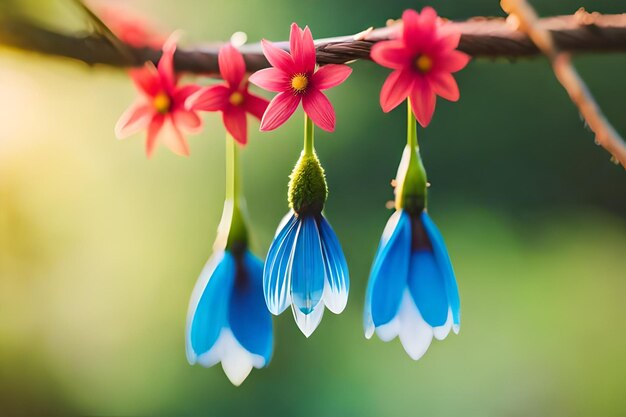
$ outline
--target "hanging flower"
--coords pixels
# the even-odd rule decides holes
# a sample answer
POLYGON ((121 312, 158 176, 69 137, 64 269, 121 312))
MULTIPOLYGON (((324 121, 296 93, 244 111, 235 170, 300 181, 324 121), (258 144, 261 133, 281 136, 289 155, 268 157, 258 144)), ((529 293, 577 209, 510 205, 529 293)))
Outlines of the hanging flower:
POLYGON ((343 311, 347 303, 349 287, 349 276, 347 264, 340 244, 332 228, 325 218, 322 212, 327 196, 327 186, 323 169, 313 148, 313 125, 311 119, 305 116, 305 147, 291 175, 288 194, 291 210, 279 225, 265 261, 264 276, 264 294, 269 311, 276 315, 281 314, 290 304, 297 324, 306 337, 310 336, 320 323, 325 306, 333 313, 338 314, 343 311))
POLYGON ((271 318, 267 310, 262 294, 263 263, 248 250, 230 249, 216 251, 206 264, 194 288, 189 306, 186 343, 187 358, 190 364, 198 363, 203 366, 210 367, 221 361, 224 372, 234 385, 239 386, 245 379, 253 367, 262 368, 269 363, 273 347, 271 318))
POLYGON ((245 78, 245 63, 242 55, 236 48, 229 44, 220 49, 218 60, 221 75, 225 82, 221 84, 203 88, 188 98, 186 104, 189 109, 193 111, 199 110, 206 111, 221 111, 224 125, 229 133, 242 145, 247 144, 247 129, 246 114, 248 113, 260 120, 268 105, 268 100, 248 92, 248 82, 245 78))
POLYGON ((343 311, 347 303, 349 284, 348 267, 339 242, 332 228, 322 214, 298 215, 291 210, 285 217, 278 229, 267 256, 264 272, 264 294, 269 311, 276 315, 281 314, 290 304, 297 324, 306 337, 310 336, 320 323, 325 306, 333 313, 338 314, 343 311))
POLYGON ((420 14, 413 10, 407 10, 403 13, 401 33, 397 33, 397 39, 377 43, 372 47, 371 56, 374 61, 383 66, 394 70, 385 81, 380 94, 380 103, 383 111, 390 112, 409 96, 414 114, 419 123, 425 127, 430 123, 435 109, 437 95, 451 101, 457 101, 460 96, 458 86, 452 74, 464 68, 470 60, 469 56, 457 50, 461 34, 442 23, 433 8, 425 7, 420 14))
POLYGON ((291 27, 290 40, 290 54, 281 49, 270 42, 262 39, 262 45, 265 56, 273 67, 258 71, 250 76, 250 82, 269 91, 279 92, 271 101, 261 120, 260 131, 268 131, 276 129, 288 120, 302 101, 304 111, 318 127, 331 132, 335 129, 335 113, 331 103, 321 91, 334 87, 344 82, 353 70, 345 65, 328 64, 316 70, 316 53, 312 34, 307 26, 303 31, 294 22, 291 27))
POLYGON ((116 136, 120 139, 127 137, 142 130, 147 128, 146 151, 147 156, 151 157, 158 141, 162 142, 175 153, 181 155, 189 156, 189 148, 183 132, 196 133, 200 131, 202 123, 195 111, 186 109, 184 105, 188 97, 201 87, 194 85, 178 86, 178 78, 174 71, 173 60, 176 47, 175 36, 171 36, 163 47, 163 52, 157 68, 150 61, 141 69, 132 70, 130 74, 133 81, 140 93, 140 97, 120 118, 115 128, 116 136))
MULTIPOLYGON (((244 100, 239 108, 222 107, 227 134, 226 177, 226 199, 213 254, 203 270, 194 288, 189 306, 186 333, 186 345, 187 357, 190 364, 198 363, 208 368, 221 361, 223 370, 234 385, 241 385, 253 367, 260 368, 267 366, 271 357, 273 346, 273 336, 272 321, 263 297, 263 263, 248 250, 248 230, 245 212, 245 203, 241 193, 241 183, 239 167, 238 148, 232 133, 243 133, 238 140, 242 145, 246 143, 246 131, 245 111, 253 112, 267 105, 265 101, 247 93, 247 85, 242 85, 245 65, 241 56, 232 46, 226 46, 220 51, 219 58, 220 70, 228 86, 216 86, 227 90, 230 96, 240 94, 244 100), (243 122, 235 119, 235 126, 229 123, 229 116, 235 112, 243 116, 243 122)), ((216 88, 198 91, 196 98, 190 99, 192 106, 197 103, 201 107, 220 94, 214 95, 216 88)))
POLYGON ((457 334, 460 328, 460 308, 457 286, 445 244, 441 235, 425 210, 414 216, 403 210, 398 210, 390 217, 384 232, 373 264, 366 298, 365 317, 366 338, 371 338, 375 330, 382 341, 389 341, 398 336, 410 357, 417 360, 426 352, 432 340, 433 336, 439 340, 445 339, 452 327, 457 334))
POLYGON ((398 336, 410 357, 417 360, 426 352, 433 338, 443 340, 452 328, 456 334, 460 329, 460 301, 454 273, 443 238, 426 211, 426 194, 427 184, 426 173, 418 149, 414 118, 409 106, 408 111, 408 141, 397 175, 395 212, 388 221, 382 236, 371 270, 366 296, 364 315, 365 336, 370 339, 375 331, 383 341, 389 341, 398 336))
POLYGON ((192 365, 196 363, 206 367, 212 366, 221 361, 223 370, 234 385, 240 385, 248 375, 253 367, 260 368, 267 366, 270 360, 273 347, 273 334, 271 317, 265 305, 263 294, 263 263, 248 250, 248 232, 243 199, 240 195, 240 186, 237 151, 237 146, 233 138, 227 137, 227 194, 222 218, 218 231, 218 237, 214 245, 214 251, 197 281, 190 300, 186 331, 186 348, 188 361, 192 365))

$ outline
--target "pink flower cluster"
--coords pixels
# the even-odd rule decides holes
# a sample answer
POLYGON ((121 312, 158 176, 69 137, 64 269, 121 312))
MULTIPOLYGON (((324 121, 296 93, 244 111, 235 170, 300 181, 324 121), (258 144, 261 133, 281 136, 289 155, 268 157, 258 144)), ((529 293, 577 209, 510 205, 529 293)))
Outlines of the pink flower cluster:
MULTIPOLYGON (((224 125, 229 134, 243 146, 247 143, 247 114, 261 120, 260 131, 269 131, 278 128, 291 117, 301 103, 305 113, 320 128, 331 132, 335 130, 336 117, 332 104, 323 92, 344 82, 353 70, 346 65, 330 64, 318 67, 316 63, 316 49, 309 27, 302 29, 295 23, 291 27, 289 53, 266 40, 262 40, 263 51, 271 67, 258 71, 247 78, 245 62, 240 52, 230 44, 225 46, 219 51, 218 61, 223 83, 203 88, 193 84, 179 86, 179 80, 174 70, 175 39, 171 37, 163 46, 163 53, 157 67, 148 62, 143 68, 131 71, 131 77, 140 93, 139 99, 122 115, 116 127, 117 137, 123 138, 142 130, 147 129, 146 151, 148 156, 152 156, 156 143, 160 141, 177 154, 189 155, 189 148, 183 134, 198 132, 203 125, 197 111, 221 112, 224 125), (269 91, 278 93, 270 102, 248 91, 249 82, 269 91)), ((384 112, 392 110, 408 97, 417 120, 424 127, 430 123, 435 109, 437 95, 451 101, 457 101, 460 95, 457 83, 452 75, 467 65, 469 57, 457 49, 461 35, 443 23, 432 8, 426 7, 419 13, 411 9, 404 12, 401 26, 392 40, 379 42, 372 47, 371 58, 379 64, 394 70, 385 81, 380 94, 380 104, 384 112)))

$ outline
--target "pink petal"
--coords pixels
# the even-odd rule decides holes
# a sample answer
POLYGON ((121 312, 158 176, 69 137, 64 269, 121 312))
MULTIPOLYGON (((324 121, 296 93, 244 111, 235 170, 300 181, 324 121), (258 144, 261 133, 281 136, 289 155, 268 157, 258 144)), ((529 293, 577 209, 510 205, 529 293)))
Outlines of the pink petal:
POLYGON ((315 47, 311 32, 307 25, 303 32, 296 23, 292 23, 290 37, 290 52, 295 65, 295 72, 310 73, 314 71, 316 62, 315 53, 315 47))
POLYGON ((455 50, 445 54, 444 54, 435 61, 435 67, 432 69, 435 70, 454 73, 459 71, 465 67, 468 63, 470 61, 470 57, 466 54, 459 51, 455 50))
POLYGON ((403 39, 406 45, 413 51, 417 51, 432 43, 436 34, 437 14, 431 7, 425 7, 420 14, 413 10, 406 10, 403 14, 402 18, 403 24, 403 39))
POLYGON ((247 93, 244 101, 245 111, 251 114, 258 119, 261 120, 270 102, 264 98, 248 93, 247 93))
POLYGON ((231 107, 231 108, 223 112, 223 122, 229 134, 238 142, 244 146, 247 142, 247 129, 246 114, 243 108, 237 107, 231 107))
POLYGON ((170 116, 166 115, 164 123, 158 135, 160 141, 174 153, 183 156, 188 156, 190 152, 189 147, 186 140, 177 126, 170 116))
POLYGON ((146 143, 146 154, 148 158, 151 158, 153 154, 156 147, 157 142, 159 133, 163 125, 165 118, 163 114, 157 114, 151 121, 148 127, 146 143))
POLYGON ((276 92, 286 91, 290 89, 289 81, 290 81, 289 75, 283 71, 277 68, 265 68, 254 73, 249 77, 249 81, 259 87, 269 91, 276 92))
POLYGON ((272 66, 277 68, 289 74, 294 72, 294 62, 291 56, 285 51, 277 47, 274 44, 264 39, 261 41, 264 54, 266 58, 272 66))
POLYGON ((424 27, 428 28, 429 30, 434 29, 437 23, 438 16, 436 11, 430 6, 425 6, 422 10, 419 16, 419 24, 424 27))
POLYGON ((403 33, 402 36, 406 44, 414 44, 418 40, 421 35, 421 32, 419 24, 419 14, 415 10, 409 9, 404 11, 402 18, 403 33))
POLYGON ((373 60, 380 65, 388 68, 397 69, 410 65, 410 61, 413 55, 406 47, 403 41, 399 40, 393 40, 391 41, 384 41, 376 43, 371 50, 370 55, 373 60))
POLYGON ((453 50, 457 48, 459 44, 461 36, 460 32, 456 30, 449 30, 444 34, 437 40, 435 44, 437 49, 449 50, 453 50))
POLYGON ((122 139, 140 131, 148 126, 154 114, 154 110, 152 106, 144 101, 142 100, 132 105, 122 114, 115 127, 115 134, 118 139, 122 139))
POLYGON ((453 76, 450 73, 438 72, 436 73, 429 74, 428 78, 430 85, 435 93, 445 99, 451 101, 455 102, 459 100, 460 96, 458 85, 453 76))
POLYGON ((202 89, 202 87, 198 85, 193 84, 189 84, 179 88, 175 90, 172 100, 176 106, 184 106, 185 102, 189 97, 202 89))
POLYGON ((185 105, 189 110, 216 111, 223 110, 229 105, 229 101, 231 90, 223 84, 220 84, 200 89, 200 90, 193 94, 186 100, 185 105))
POLYGON ((274 97, 270 102, 261 120, 260 131, 270 131, 277 128, 288 120, 290 116, 294 113, 300 102, 301 97, 299 95, 295 95, 289 92, 281 92, 274 97))
POLYGON ((436 95, 425 78, 421 77, 416 80, 410 96, 412 110, 417 120, 421 126, 426 127, 430 122, 434 113, 436 101, 436 95))
POLYGON ((243 57, 239 51, 229 43, 220 49, 218 57, 218 61, 220 72, 222 76, 232 88, 238 88, 244 76, 246 67, 243 57))
POLYGON ((331 132, 333 132, 335 128, 335 112, 329 100, 321 91, 314 89, 310 89, 302 100, 304 111, 312 120, 315 124, 324 130, 331 132))
POLYGON ((400 104, 410 93, 414 84, 415 75, 410 70, 396 70, 390 74, 383 85, 380 95, 380 103, 384 112, 389 112, 400 104))
POLYGON ((145 93, 147 96, 152 97, 156 96, 162 90, 161 81, 158 71, 152 62, 147 62, 144 66, 138 69, 133 69, 128 72, 130 76, 139 91, 145 93))
POLYGON ((172 91, 176 83, 176 75, 174 71, 174 56, 176 48, 176 43, 179 37, 179 33, 175 32, 168 38, 163 47, 163 51, 157 67, 163 83, 168 91, 172 91))
POLYGON ((336 86, 344 82, 348 78, 352 71, 350 67, 346 65, 328 64, 320 67, 318 71, 314 73, 311 79, 314 87, 320 90, 328 89, 336 86))
POLYGON ((189 133, 198 133, 202 128, 202 121, 198 115, 194 111, 186 110, 176 110, 172 115, 174 124, 181 130, 183 130, 189 133))

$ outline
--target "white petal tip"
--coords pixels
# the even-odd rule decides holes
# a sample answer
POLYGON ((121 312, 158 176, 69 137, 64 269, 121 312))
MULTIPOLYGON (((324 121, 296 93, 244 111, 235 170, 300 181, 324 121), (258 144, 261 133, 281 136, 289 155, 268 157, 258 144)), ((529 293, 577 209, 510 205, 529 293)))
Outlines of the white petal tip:
POLYGON ((296 322, 299 328, 304 335, 308 338, 316 329, 321 321, 323 315, 324 309, 323 304, 318 304, 309 314, 305 314, 301 312, 298 308, 293 305, 292 304, 292 308, 296 322))
POLYGON ((404 296, 399 313, 401 325, 399 337, 406 352, 413 360, 418 360, 426 353, 431 343, 433 336, 433 328, 425 322, 407 289, 404 296))
POLYGON ((232 384, 236 386, 240 386, 250 373, 253 366, 249 362, 245 361, 222 361, 222 367, 226 375, 232 384))
POLYGON ((324 293, 323 297, 325 306, 334 314, 339 314, 343 312, 347 305, 348 297, 348 292, 347 288, 342 287, 339 291, 338 289, 333 290, 327 281, 324 288, 324 293))
POLYGON ((452 327, 453 330, 455 334, 459 334, 460 330, 460 324, 454 324, 452 327))
POLYGON ((411 359, 416 361, 422 358, 427 351, 428 347, 427 345, 426 348, 422 349, 413 349, 413 347, 409 346, 408 346, 403 343, 404 351, 408 354, 411 359))
POLYGON ((447 318, 445 323, 441 326, 433 327, 433 333, 434 337, 438 340, 444 340, 448 335, 452 327, 453 323, 452 314, 450 310, 449 309, 447 318))
POLYGON ((448 335, 450 330, 450 326, 441 326, 433 328, 433 333, 434 337, 438 340, 444 340, 448 335))
POLYGON ((397 315, 393 320, 387 323, 376 328, 376 333, 381 340, 385 342, 389 342, 399 335, 401 323, 397 315))

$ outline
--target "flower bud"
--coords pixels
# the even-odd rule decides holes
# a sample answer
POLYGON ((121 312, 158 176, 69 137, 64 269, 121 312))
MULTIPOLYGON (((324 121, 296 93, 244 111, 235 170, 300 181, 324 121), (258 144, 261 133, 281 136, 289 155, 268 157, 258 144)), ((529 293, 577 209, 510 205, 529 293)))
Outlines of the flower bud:
POLYGON ((303 151, 290 176, 288 195, 288 200, 291 208, 298 214, 317 214, 321 213, 328 195, 328 190, 323 169, 315 152, 308 154, 303 151))

